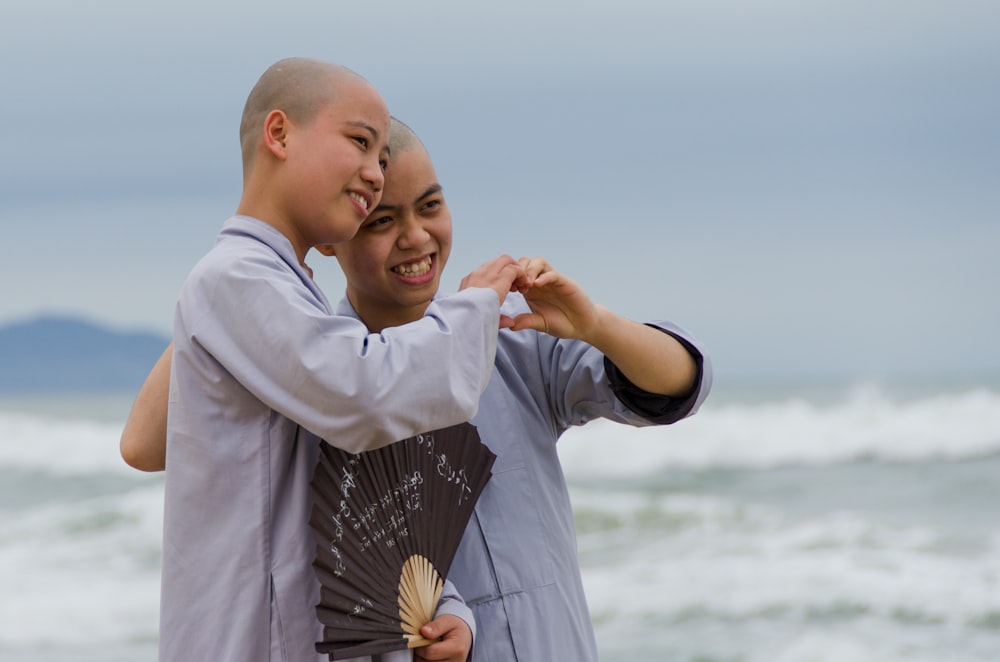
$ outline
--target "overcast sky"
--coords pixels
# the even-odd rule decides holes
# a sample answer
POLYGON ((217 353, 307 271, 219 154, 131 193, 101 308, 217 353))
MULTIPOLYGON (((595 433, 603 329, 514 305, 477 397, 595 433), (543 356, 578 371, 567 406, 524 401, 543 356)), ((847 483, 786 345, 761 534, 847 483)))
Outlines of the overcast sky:
MULTIPOLYGON (((89 2, 38 0, 0 8, 0 121, 5 137, 0 170, 0 250, 0 324, 47 312, 68 312, 122 328, 169 332, 177 289, 192 264, 205 252, 239 198, 238 121, 247 92, 265 68, 281 57, 303 55, 337 61, 359 71, 381 90, 393 113, 413 126, 429 146, 454 214, 456 242, 445 284, 451 290, 468 270, 499 253, 542 255, 587 287, 593 298, 635 319, 672 318, 708 342, 721 376, 840 374, 864 378, 898 373, 1000 373, 1000 4, 994 0, 678 1, 463 2, 390 0, 378 3, 312 2, 89 2)), ((335 262, 315 257, 311 265, 332 300, 344 287, 335 262)))

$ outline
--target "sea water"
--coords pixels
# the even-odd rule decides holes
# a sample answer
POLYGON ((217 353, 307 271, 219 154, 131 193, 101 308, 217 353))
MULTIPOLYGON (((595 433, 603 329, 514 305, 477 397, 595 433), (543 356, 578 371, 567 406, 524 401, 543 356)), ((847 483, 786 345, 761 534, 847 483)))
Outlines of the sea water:
MULTIPOLYGON (((1000 383, 986 381, 928 387, 858 385, 818 388, 805 385, 720 387, 697 416, 666 428, 633 429, 599 421, 564 435, 560 450, 573 494, 584 578, 603 661, 646 660, 688 662, 995 662, 1000 659, 1000 383)), ((162 515, 162 476, 127 469, 118 456, 118 439, 132 394, 101 396, 11 397, 0 399, 0 662, 34 662, 71 659, 81 662, 155 661, 162 515)))

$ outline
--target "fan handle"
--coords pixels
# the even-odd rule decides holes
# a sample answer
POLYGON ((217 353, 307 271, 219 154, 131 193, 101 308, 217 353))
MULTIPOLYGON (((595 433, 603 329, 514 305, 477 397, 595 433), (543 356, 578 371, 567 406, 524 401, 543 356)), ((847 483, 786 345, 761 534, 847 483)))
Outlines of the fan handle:
POLYGON ((428 558, 415 553, 407 559, 403 566, 398 587, 399 593, 398 603, 400 610, 401 627, 408 642, 408 649, 429 645, 435 641, 424 638, 419 629, 432 620, 443 588, 443 579, 428 558))

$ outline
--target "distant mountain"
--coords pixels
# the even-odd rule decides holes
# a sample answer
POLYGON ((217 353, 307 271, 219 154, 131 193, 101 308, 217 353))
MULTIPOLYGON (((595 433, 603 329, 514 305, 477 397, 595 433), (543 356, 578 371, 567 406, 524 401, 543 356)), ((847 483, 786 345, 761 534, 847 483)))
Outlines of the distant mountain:
POLYGON ((117 331, 76 318, 53 316, 46 316, 0 327, 0 393, 82 392, 136 390, 140 387, 147 373, 169 342, 169 338, 151 333, 117 331))

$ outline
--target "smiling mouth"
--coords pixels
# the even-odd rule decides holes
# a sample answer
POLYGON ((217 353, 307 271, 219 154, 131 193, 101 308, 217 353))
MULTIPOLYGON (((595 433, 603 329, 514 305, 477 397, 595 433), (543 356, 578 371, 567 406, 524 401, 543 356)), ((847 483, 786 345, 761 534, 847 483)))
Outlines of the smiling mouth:
POLYGON ((418 260, 393 267, 392 271, 404 277, 417 277, 425 275, 430 272, 432 265, 432 256, 426 256, 418 260))
POLYGON ((354 200, 366 211, 368 210, 368 200, 363 196, 357 193, 349 192, 348 196, 354 200))

